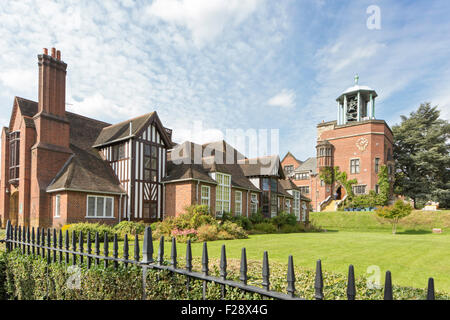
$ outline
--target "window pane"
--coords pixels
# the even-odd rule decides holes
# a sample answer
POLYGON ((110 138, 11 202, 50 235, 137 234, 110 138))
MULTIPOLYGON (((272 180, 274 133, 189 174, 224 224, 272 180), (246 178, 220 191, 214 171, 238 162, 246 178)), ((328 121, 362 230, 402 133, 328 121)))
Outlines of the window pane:
POLYGON ((144 202, 143 207, 143 217, 146 218, 150 218, 150 203, 148 202, 144 202))
POLYGON ((157 159, 152 159, 151 162, 151 169, 152 169, 156 170, 157 168, 157 159))
POLYGON ((151 149, 152 157, 156 158, 157 156, 157 147, 152 146, 151 149))
POLYGON ((150 170, 144 170, 144 180, 150 180, 150 170))
POLYGON ((105 201, 106 201, 105 206, 105 217, 113 217, 113 205, 112 198, 106 198, 105 201))
POLYGON ((95 197, 88 197, 88 216, 91 217, 95 216, 95 197))
POLYGON ((144 144, 144 155, 146 156, 150 156, 150 145, 146 144, 144 144))
POLYGON ((102 197, 97 197, 97 212, 96 216, 101 217, 105 216, 104 215, 104 198, 102 197))

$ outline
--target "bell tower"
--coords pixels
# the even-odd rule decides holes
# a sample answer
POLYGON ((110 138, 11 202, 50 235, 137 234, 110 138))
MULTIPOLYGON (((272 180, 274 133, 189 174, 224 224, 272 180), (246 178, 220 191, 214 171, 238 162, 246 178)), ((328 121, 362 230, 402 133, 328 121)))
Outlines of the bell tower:
POLYGON ((337 125, 343 125, 350 123, 360 122, 366 120, 375 119, 375 99, 378 95, 374 90, 367 86, 362 86, 358 84, 359 80, 359 76, 355 75, 355 85, 349 88, 335 100, 338 102, 337 121, 337 125))

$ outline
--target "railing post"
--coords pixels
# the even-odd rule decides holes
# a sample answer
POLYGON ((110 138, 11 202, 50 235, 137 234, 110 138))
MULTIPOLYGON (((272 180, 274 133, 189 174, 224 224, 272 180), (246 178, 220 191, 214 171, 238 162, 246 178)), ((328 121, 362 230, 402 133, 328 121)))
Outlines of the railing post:
POLYGON ((264 250, 263 257, 262 276, 263 282, 262 280, 262 285, 265 290, 269 291, 270 287, 270 281, 269 276, 270 278, 270 273, 268 257, 268 252, 264 250))
POLYGON ((393 300, 392 284, 391 273, 390 271, 386 271, 385 281, 384 296, 384 300, 393 300))
POLYGON ((81 230, 79 233, 79 242, 78 240, 79 246, 79 252, 81 253, 80 255, 80 259, 79 263, 81 267, 83 264, 83 259, 84 261, 83 254, 84 250, 83 246, 84 244, 83 233, 81 230))
POLYGON ((91 267, 92 260, 91 256, 90 256, 92 252, 92 248, 91 237, 90 231, 88 231, 87 234, 87 255, 88 253, 87 262, 87 268, 90 269, 91 267))
POLYGON ((23 252, 22 251, 22 243, 21 245, 22 237, 22 229, 19 225, 18 227, 18 241, 19 251, 23 252))
MULTIPOLYGON (((208 268, 209 261, 207 247, 207 243, 205 242, 203 243, 202 262, 202 271, 205 276, 208 276, 209 272, 209 266, 208 268)), ((206 298, 207 281, 205 279, 203 282, 202 295, 202 299, 205 300, 206 298)))
POLYGON ((45 258, 46 254, 45 250, 44 246, 45 248, 45 229, 43 228, 41 228, 41 238, 42 254, 42 258, 45 258))
POLYGON ((427 295, 427 300, 435 300, 435 295, 434 280, 431 276, 428 280, 427 295))
POLYGON ((5 243, 6 251, 9 252, 11 251, 10 241, 11 239, 11 224, 10 220, 7 220, 6 227, 5 243))
POLYGON ((295 276, 293 260, 293 256, 291 255, 290 254, 288 261, 287 283, 287 291, 288 293, 292 298, 295 297, 295 276))
POLYGON ((36 245, 37 256, 40 256, 41 243, 40 238, 41 234, 40 233, 40 229, 41 228, 37 227, 36 238, 37 236, 36 245))
POLYGON ((95 254, 97 257, 95 259, 95 266, 98 266, 100 261, 99 257, 100 255, 100 247, 99 238, 99 234, 97 231, 95 234, 95 254))
POLYGON ((35 244, 35 229, 36 228, 32 227, 31 239, 32 247, 32 255, 34 256, 36 251, 35 244))
POLYGON ((248 266, 247 268, 247 263, 246 248, 242 248, 241 252, 240 271, 240 281, 245 285, 247 285, 247 281, 248 279, 247 274, 248 266))
POLYGON ((76 265, 77 258, 76 257, 77 246, 76 239, 76 233, 74 229, 72 232, 72 252, 73 250, 72 259, 72 265, 76 265))
POLYGON ((14 228, 14 249, 18 248, 17 247, 17 241, 16 243, 17 239, 17 231, 18 233, 17 229, 17 225, 15 225, 14 228))
POLYGON ((161 236, 160 239, 158 254, 158 263, 159 265, 163 265, 164 261, 164 236, 161 236))
POLYGON ((113 251, 114 265, 114 269, 118 269, 119 264, 117 260, 118 258, 118 241, 117 234, 114 234, 113 243, 113 251))
MULTIPOLYGON (((192 256, 191 243, 191 239, 187 240, 186 257, 186 270, 189 272, 193 271, 192 270, 192 256)), ((189 295, 190 287, 190 277, 189 274, 187 277, 186 288, 189 295)))
POLYGON ((139 238, 137 232, 135 235, 134 256, 134 260, 138 262, 139 262, 140 255, 139 242, 139 238))
POLYGON ((50 228, 47 228, 47 248, 48 246, 47 251, 47 263, 50 264, 51 260, 51 233, 50 228))
POLYGON ((348 275, 347 292, 347 296, 348 300, 355 300, 356 293, 355 280, 354 269, 353 265, 350 265, 349 268, 348 275))
POLYGON ((63 251, 62 253, 63 245, 63 240, 62 231, 60 228, 59 232, 58 245, 59 250, 60 248, 59 255, 59 263, 62 263, 63 259, 63 251))
POLYGON ((105 269, 108 268, 108 258, 107 260, 109 253, 109 241, 108 234, 106 231, 104 234, 104 252, 103 254, 105 258, 104 261, 104 267, 105 269))
POLYGON ((124 264, 126 268, 128 264, 127 260, 129 259, 129 249, 128 238, 127 234, 125 234, 124 239, 123 253, 123 257, 125 261, 124 264))
POLYGON ((31 247, 30 249, 31 243, 31 237, 30 228, 28 225, 27 230, 27 254, 30 255, 31 247))
POLYGON ((57 229, 53 228, 53 248, 56 250, 53 250, 53 262, 56 263, 57 259, 57 235, 56 230, 57 229))
POLYGON ((317 260, 316 265, 315 284, 314 286, 315 290, 315 299, 318 300, 323 300, 324 297, 323 292, 323 280, 322 271, 321 260, 317 260))
MULTIPOLYGON (((227 266, 226 249, 225 245, 222 245, 221 251, 220 268, 220 275, 222 280, 226 280, 227 274, 227 266)), ((227 286, 223 285, 221 287, 221 298, 224 299, 225 299, 226 293, 226 287, 227 286)))
POLYGON ((176 242, 176 238, 174 237, 172 237, 171 255, 171 263, 174 269, 178 268, 177 267, 177 253, 176 242))
POLYGON ((151 227, 146 227, 144 235, 143 249, 142 252, 143 255, 142 259, 142 263, 152 263, 154 262, 153 257, 154 250, 153 249, 152 232, 151 227))
POLYGON ((70 243, 69 233, 68 229, 66 229, 65 236, 65 250, 66 248, 65 261, 66 265, 68 265, 70 261, 69 256, 70 243))

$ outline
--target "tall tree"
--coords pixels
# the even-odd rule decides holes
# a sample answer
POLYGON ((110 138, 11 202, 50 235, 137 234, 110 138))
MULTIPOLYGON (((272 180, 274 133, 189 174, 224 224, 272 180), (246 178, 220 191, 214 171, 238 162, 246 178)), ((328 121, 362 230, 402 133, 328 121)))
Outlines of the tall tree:
POLYGON ((419 109, 415 112, 411 112, 409 117, 401 116, 401 123, 392 127, 394 138, 394 158, 396 162, 396 167, 395 192, 410 197, 414 202, 414 208, 418 204, 430 200, 439 201, 441 207, 450 207, 450 146, 449 142, 450 134, 450 125, 448 121, 440 118, 440 113, 437 107, 431 107, 429 102, 420 105, 419 109))

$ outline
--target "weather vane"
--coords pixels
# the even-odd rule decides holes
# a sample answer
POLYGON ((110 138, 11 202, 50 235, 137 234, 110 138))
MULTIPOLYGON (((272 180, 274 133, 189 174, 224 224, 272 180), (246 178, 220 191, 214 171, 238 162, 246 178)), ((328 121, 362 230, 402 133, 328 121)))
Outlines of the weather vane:
POLYGON ((358 74, 356 74, 354 79, 356 86, 358 83, 359 78, 358 74))

